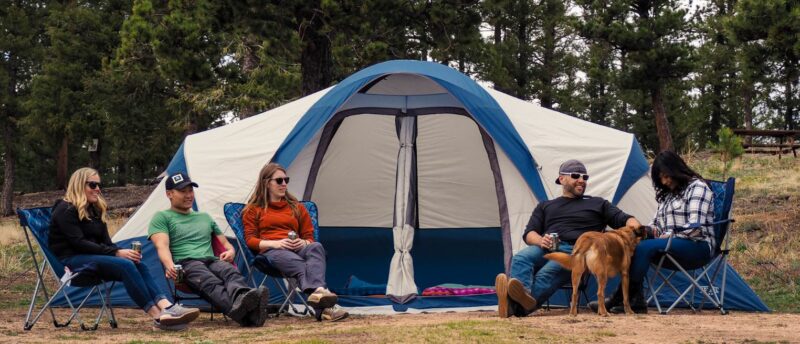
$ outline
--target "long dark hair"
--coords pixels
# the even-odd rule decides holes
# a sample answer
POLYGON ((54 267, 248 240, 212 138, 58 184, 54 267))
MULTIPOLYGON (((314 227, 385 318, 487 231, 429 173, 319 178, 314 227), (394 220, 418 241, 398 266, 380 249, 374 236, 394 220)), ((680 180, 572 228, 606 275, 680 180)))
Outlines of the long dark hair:
POLYGON ((703 179, 702 176, 690 168, 680 156, 672 151, 666 150, 659 153, 654 160, 651 170, 651 177, 656 193, 656 199, 659 203, 663 201, 670 195, 681 195, 686 188, 693 179, 703 179), (660 177, 662 174, 670 177, 676 184, 675 190, 669 188, 661 183, 660 177))

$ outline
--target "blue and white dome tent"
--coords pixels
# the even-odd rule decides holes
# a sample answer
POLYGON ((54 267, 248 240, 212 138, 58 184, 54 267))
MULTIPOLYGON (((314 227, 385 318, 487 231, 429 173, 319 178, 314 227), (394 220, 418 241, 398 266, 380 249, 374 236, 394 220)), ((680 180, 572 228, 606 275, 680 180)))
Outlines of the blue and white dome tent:
MULTIPOLYGON (((494 308, 496 296, 418 297, 424 288, 441 284, 492 285, 496 274, 507 270, 512 255, 524 247, 522 232, 536 203, 559 196, 562 188, 554 183, 559 165, 568 158, 584 161, 591 176, 586 194, 606 198, 645 223, 652 218, 656 205, 647 162, 634 135, 571 117, 485 87, 457 71, 438 63, 400 60, 377 64, 354 74, 337 85, 253 117, 187 137, 168 167, 168 173, 184 171, 201 186, 196 191, 196 209, 209 213, 233 237, 222 211, 226 202, 244 202, 254 187, 260 167, 271 160, 286 166, 291 177, 290 192, 319 204, 320 239, 328 251, 327 280, 330 288, 347 294, 347 283, 353 278, 385 286, 388 298, 341 294, 340 303, 355 313, 494 308)), ((155 252, 146 238, 148 222, 157 211, 169 208, 163 181, 112 240, 123 245, 131 239, 145 242, 145 260, 156 276, 164 276, 155 252)), ((754 294, 735 297, 735 278, 729 277, 728 308, 767 310, 754 294)), ((131 303, 122 289, 114 292, 114 305, 131 303)), ((567 298, 558 293, 552 303, 568 304, 567 298)))

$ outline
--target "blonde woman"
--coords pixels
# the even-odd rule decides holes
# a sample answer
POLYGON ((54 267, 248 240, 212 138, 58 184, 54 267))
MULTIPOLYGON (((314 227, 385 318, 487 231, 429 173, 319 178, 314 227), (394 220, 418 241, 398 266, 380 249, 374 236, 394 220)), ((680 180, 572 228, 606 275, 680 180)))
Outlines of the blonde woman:
POLYGON ((87 269, 104 280, 122 282, 131 298, 137 305, 153 318, 155 327, 164 330, 178 330, 184 328, 199 316, 199 310, 194 308, 185 308, 179 304, 173 304, 167 299, 166 294, 155 283, 146 266, 140 263, 142 257, 139 252, 129 249, 122 249, 112 243, 107 230, 107 205, 101 194, 101 180, 98 172, 90 168, 80 168, 71 175, 64 198, 57 201, 54 206, 50 228, 49 244, 50 248, 63 264, 72 270, 87 269))
POLYGON ((272 265, 288 276, 297 279, 300 289, 308 295, 308 304, 317 309, 324 309, 322 316, 325 319, 335 321, 346 318, 348 313, 336 307, 338 297, 326 288, 325 277, 326 264, 325 251, 322 245, 314 240, 312 223, 308 212, 287 189, 290 180, 281 164, 269 163, 262 168, 254 191, 249 200, 243 213, 246 244, 252 250, 266 257, 272 265), (297 238, 289 238, 290 231, 296 233, 297 238))

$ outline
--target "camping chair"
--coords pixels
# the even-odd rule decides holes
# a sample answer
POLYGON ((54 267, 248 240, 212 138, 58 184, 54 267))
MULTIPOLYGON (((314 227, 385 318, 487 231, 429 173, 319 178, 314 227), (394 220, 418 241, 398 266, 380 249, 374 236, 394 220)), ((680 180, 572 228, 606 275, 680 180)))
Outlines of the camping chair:
MULTIPOLYGON (((588 303, 590 301, 587 293, 586 292, 591 274, 586 271, 582 276, 578 287, 579 295, 578 302, 580 305, 580 299, 582 295, 585 303, 588 303)), ((563 291, 567 294, 567 300, 571 303, 572 291, 572 284, 570 280, 558 288, 563 291)), ((549 311, 551 308, 549 298, 545 303, 544 309, 549 311)), ((567 306, 569 307, 569 302, 567 306)))
MULTIPOLYGON (((174 301, 178 303, 183 300, 201 300, 206 301, 198 295, 185 283, 175 283, 174 281, 168 280, 168 284, 174 301)), ((212 250, 215 256, 219 256, 225 249, 221 241, 217 237, 212 234, 212 250)), ((219 310, 209 303, 210 307, 209 313, 211 314, 211 320, 213 321, 214 317, 214 313, 222 313, 224 319, 227 323, 227 316, 219 310)), ((239 259, 237 254, 233 264, 236 266, 236 259, 239 259)))
POLYGON ((74 319, 78 319, 82 330, 96 330, 102 317, 108 312, 107 316, 111 327, 116 329, 118 325, 111 306, 110 293, 114 285, 112 281, 108 287, 105 281, 94 275, 91 267, 78 268, 67 274, 64 266, 50 249, 48 243, 52 208, 47 207, 25 209, 16 209, 24 233, 38 279, 32 295, 24 325, 24 330, 30 330, 45 312, 49 310, 55 327, 67 327, 74 319), (99 313, 93 324, 89 326, 85 325, 79 318, 79 312, 88 300, 96 291, 102 304, 99 313), (52 305, 59 293, 63 295, 72 312, 68 319, 61 324, 57 320, 52 305), (91 289, 79 304, 75 308, 66 291, 67 286, 91 289), (57 289, 51 296, 46 287, 46 278, 48 269, 58 285, 57 289), (32 316, 41 290, 46 301, 34 318, 32 316), (43 261, 39 264, 29 233, 33 235, 43 257, 43 261))
POLYGON ((707 300, 724 315, 728 312, 724 309, 727 257, 729 253, 729 242, 728 229, 735 220, 730 217, 734 193, 735 179, 730 177, 726 182, 716 181, 706 181, 714 194, 714 220, 711 224, 714 228, 716 245, 709 261, 702 261, 680 264, 669 250, 673 235, 669 238, 666 248, 659 253, 658 264, 651 265, 654 269, 653 279, 647 278, 647 287, 650 294, 647 301, 654 301, 659 313, 666 314, 681 302, 685 303, 694 311, 701 309, 707 300), (679 297, 664 311, 658 299, 658 294, 664 286, 668 287, 679 297), (674 275, 683 276, 689 280, 690 285, 681 293, 670 280, 674 275), (696 291, 700 291, 703 297, 697 308, 693 302, 696 291), (713 285, 721 269, 722 277, 720 286, 713 285), (661 284, 655 289, 653 280, 661 278, 661 284), (661 272, 665 269, 670 271, 666 277, 661 272), (707 286, 699 285, 704 280, 707 286), (687 295, 692 292, 691 298, 687 299, 687 295), (713 268, 713 273, 709 274, 713 268))
MULTIPOLYGON (((278 290, 280 290, 284 297, 282 303, 278 309, 277 315, 285 313, 291 308, 294 313, 304 315, 310 314, 315 316, 318 321, 321 321, 321 312, 316 312, 310 307, 302 296, 302 292, 297 285, 297 281, 285 275, 271 264, 265 256, 256 254, 246 246, 242 216, 245 205, 241 203, 235 203, 229 202, 224 205, 224 211, 226 219, 237 238, 237 242, 240 250, 246 258, 248 273, 253 284, 256 285, 252 272, 254 268, 266 275, 257 285, 259 287, 263 285, 268 277, 271 278, 278 290), (293 301, 297 299, 303 304, 304 308, 301 312, 295 307, 293 301)), ((318 215, 316 204, 311 201, 301 201, 308 211, 311 218, 314 229, 314 240, 318 241, 318 215)))

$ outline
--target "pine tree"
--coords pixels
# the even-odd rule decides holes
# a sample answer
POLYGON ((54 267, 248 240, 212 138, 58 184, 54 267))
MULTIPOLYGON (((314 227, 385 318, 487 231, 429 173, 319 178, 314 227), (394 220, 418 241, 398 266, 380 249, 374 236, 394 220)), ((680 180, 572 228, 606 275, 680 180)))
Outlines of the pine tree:
POLYGON ((22 104, 30 95, 30 80, 38 69, 41 57, 41 43, 44 37, 43 18, 46 14, 46 7, 37 2, 14 0, 1 0, 0 5, 0 125, 2 125, 2 136, 3 187, 0 196, 0 213, 4 216, 13 214, 13 198, 19 144, 19 131, 18 126, 27 114, 22 104))
POLYGON ((752 54, 759 51, 766 54, 756 53, 757 58, 766 58, 774 65, 773 69, 783 94, 779 101, 783 107, 782 126, 786 129, 794 129, 797 125, 796 113, 799 106, 798 85, 800 81, 800 9, 800 1, 794 0, 740 0, 736 5, 736 13, 727 24, 733 38, 748 47, 742 53, 748 56, 743 57, 743 61, 753 61, 752 54))

